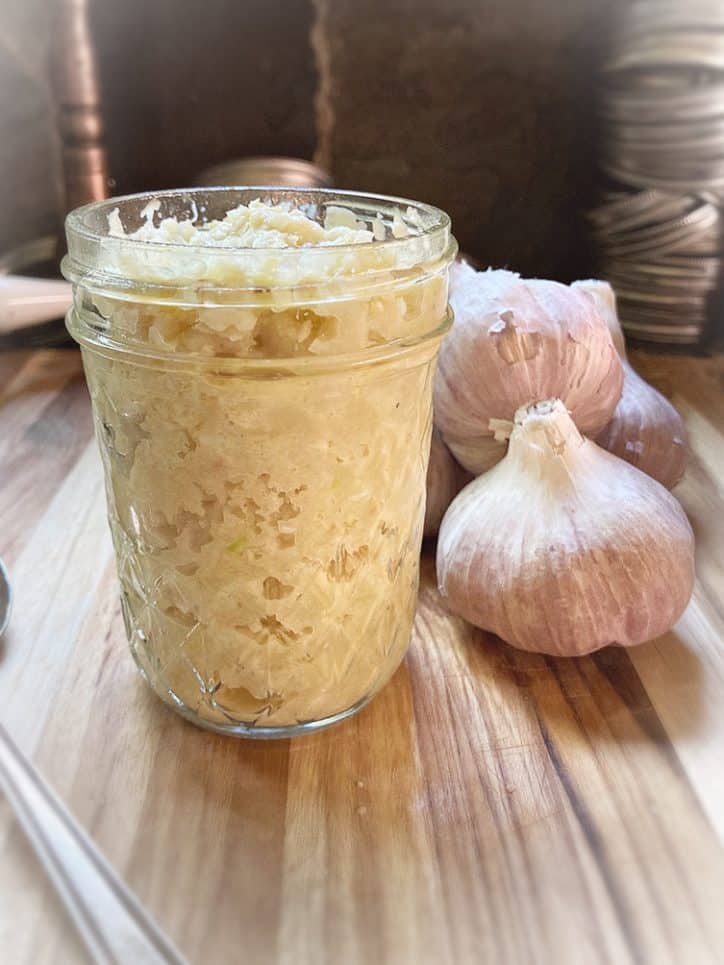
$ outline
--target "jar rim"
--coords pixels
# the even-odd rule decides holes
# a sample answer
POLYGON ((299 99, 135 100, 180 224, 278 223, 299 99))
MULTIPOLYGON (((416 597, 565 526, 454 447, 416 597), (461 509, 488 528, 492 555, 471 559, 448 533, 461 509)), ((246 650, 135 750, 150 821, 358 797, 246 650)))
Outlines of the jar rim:
MULTIPOLYGON (((140 192, 89 203, 70 212, 65 223, 69 251, 62 264, 63 273, 71 282, 82 283, 87 279, 114 286, 126 280, 126 275, 114 262, 114 255, 131 251, 149 255, 164 254, 202 257, 208 263, 252 254, 256 258, 271 254, 291 265, 297 260, 336 258, 363 249, 390 254, 403 265, 419 267, 445 257, 451 242, 451 221, 447 214, 435 206, 407 198, 325 188, 293 188, 270 186, 213 186, 140 192), (161 216, 195 221, 211 207, 224 213, 253 200, 275 203, 289 201, 297 207, 337 206, 349 209, 358 216, 374 217, 378 211, 396 212, 415 218, 414 231, 408 236, 333 245, 261 246, 202 244, 142 239, 109 233, 108 217, 117 207, 140 227, 144 211, 151 202, 159 202, 161 216)), ((189 288, 199 286, 179 284, 179 280, 148 278, 148 286, 154 290, 189 288)), ((218 285, 213 283, 203 285, 205 290, 222 291, 253 290, 253 285, 218 285)), ((390 271, 391 264, 387 263, 378 270, 390 271)), ((375 269, 365 268, 365 274, 375 274, 375 269)), ((351 273, 337 279, 354 278, 351 273)))
MULTIPOLYGON (((87 310, 86 292, 93 299, 105 296, 118 300, 194 310, 205 308, 305 307, 374 297, 381 293, 404 289, 446 271, 457 250, 448 214, 431 205, 396 197, 328 189, 244 187, 216 187, 145 192, 91 203, 70 213, 66 221, 68 249, 61 271, 74 285, 74 303, 66 322, 71 335, 84 346, 103 352, 126 353, 155 365, 159 359, 173 359, 173 364, 197 363, 210 357, 195 353, 157 351, 113 331, 87 310), (275 247, 255 247, 158 241, 110 234, 108 215, 116 208, 126 206, 128 219, 121 218, 126 230, 154 215, 197 221, 201 213, 207 221, 254 199, 271 202, 287 201, 322 223, 330 205, 346 208, 365 223, 374 222, 381 212, 386 226, 386 238, 366 242, 275 247), (390 237, 397 217, 407 218, 412 233, 401 237, 390 237), (134 252, 130 272, 123 253, 134 252), (365 251, 361 264, 353 255, 365 251), (183 268, 177 271, 176 252, 183 268)), ((283 357, 213 356, 214 364, 222 362, 234 370, 241 363, 260 372, 290 365, 308 370, 373 362, 383 355, 394 355, 442 336, 451 321, 443 317, 427 332, 390 339, 384 345, 356 348, 349 359, 339 354, 283 357)))

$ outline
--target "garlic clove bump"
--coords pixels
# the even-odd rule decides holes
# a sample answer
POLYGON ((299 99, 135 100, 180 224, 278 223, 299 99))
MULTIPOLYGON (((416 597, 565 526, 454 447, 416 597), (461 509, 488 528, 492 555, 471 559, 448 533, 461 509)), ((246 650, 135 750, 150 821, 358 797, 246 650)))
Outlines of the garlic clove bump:
POLYGON ((612 286, 604 280, 592 279, 573 281, 572 288, 589 293, 593 298, 600 314, 608 326, 612 339, 617 350, 622 359, 626 358, 625 338, 618 315, 616 295, 612 286))
POLYGON ((638 375, 627 361, 622 331, 618 318, 615 293, 611 286, 605 281, 587 280, 574 283, 574 287, 579 287, 592 295, 602 316, 606 319, 615 342, 623 359, 624 377, 623 391, 611 421, 594 439, 599 445, 645 472, 670 490, 679 482, 684 473, 688 455, 688 441, 686 427, 682 417, 667 399, 638 375))
POLYGON ((682 417, 667 399, 638 375, 626 360, 624 366, 624 387, 621 399, 610 422, 596 437, 596 442, 605 449, 623 459, 655 479, 669 490, 681 480, 685 470, 688 456, 688 434, 682 417))
POLYGON ((694 578, 694 542, 690 525, 678 501, 657 482, 582 436, 562 402, 555 400, 524 407, 516 413, 507 455, 496 467, 471 482, 453 501, 442 522, 438 538, 437 561, 439 589, 453 612, 520 649, 556 655, 583 655, 615 642, 629 647, 669 630, 682 613, 691 595, 694 578))

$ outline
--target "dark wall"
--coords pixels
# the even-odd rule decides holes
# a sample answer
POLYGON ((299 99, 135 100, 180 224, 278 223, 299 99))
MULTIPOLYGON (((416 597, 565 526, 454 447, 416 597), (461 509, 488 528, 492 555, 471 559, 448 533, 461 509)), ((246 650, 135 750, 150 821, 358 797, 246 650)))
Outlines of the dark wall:
MULTIPOLYGON (((594 77, 617 8, 624 0, 345 0, 91 0, 92 23, 100 60, 110 165, 116 193, 189 183, 202 167, 237 156, 268 153, 317 158, 332 170, 339 186, 407 195, 439 204, 451 213, 462 248, 485 262, 564 279, 591 272, 592 262, 582 213, 593 201, 595 189, 594 77), (319 134, 315 130, 315 91, 319 134)), ((0 26, 30 63, 15 62, 0 44, 0 113, 5 135, 0 141, 0 199, 9 213, 0 241, 45 230, 57 205, 57 149, 52 130, 52 91, 42 77, 51 0, 0 0, 0 26)))
POLYGON ((314 14, 308 0, 126 0, 96 0, 93 17, 104 95, 110 167, 120 192, 189 184, 201 169, 223 160, 257 154, 284 154, 311 158, 315 145, 313 100, 317 73, 308 39, 314 14))
POLYGON ((451 214, 461 247, 487 264, 508 265, 527 273, 566 279, 591 271, 591 253, 581 212, 591 203, 595 182, 595 147, 594 80, 617 6, 616 0, 506 0, 390 0, 363 3, 374 15, 360 18, 360 0, 319 0, 325 58, 330 62, 328 99, 335 124, 323 142, 323 151, 340 184, 371 190, 381 189, 437 203, 451 214))

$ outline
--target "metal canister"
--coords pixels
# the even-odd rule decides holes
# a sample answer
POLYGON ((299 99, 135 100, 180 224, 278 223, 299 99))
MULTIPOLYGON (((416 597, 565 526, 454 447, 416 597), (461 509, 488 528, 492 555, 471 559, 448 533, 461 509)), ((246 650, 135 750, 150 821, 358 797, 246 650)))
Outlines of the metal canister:
POLYGON ((195 186, 231 186, 254 185, 292 187, 327 188, 333 186, 331 174, 309 160, 289 157, 261 156, 231 160, 205 169, 195 178, 195 186))
POLYGON ((601 275, 615 285, 622 325, 631 336, 648 341, 686 344, 699 342, 712 334, 720 293, 724 239, 724 5, 718 0, 635 0, 623 10, 617 44, 604 70, 605 82, 601 104, 605 126, 600 165, 606 177, 606 189, 590 218, 599 250, 601 275))

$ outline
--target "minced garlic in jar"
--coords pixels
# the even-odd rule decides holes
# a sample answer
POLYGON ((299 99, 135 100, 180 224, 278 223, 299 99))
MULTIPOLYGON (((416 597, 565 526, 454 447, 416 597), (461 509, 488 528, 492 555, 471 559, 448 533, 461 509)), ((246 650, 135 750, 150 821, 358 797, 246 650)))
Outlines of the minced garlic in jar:
POLYGON ((68 328, 81 343, 103 462, 125 620, 134 656, 157 694, 196 722, 224 731, 261 736, 287 734, 342 718, 366 702, 391 676, 408 647, 415 608, 431 416, 431 382, 436 354, 447 324, 447 269, 455 249, 444 214, 424 206, 354 195, 226 189, 134 197, 81 209, 69 217, 66 271, 76 289, 68 328))

